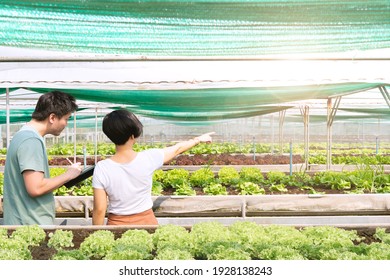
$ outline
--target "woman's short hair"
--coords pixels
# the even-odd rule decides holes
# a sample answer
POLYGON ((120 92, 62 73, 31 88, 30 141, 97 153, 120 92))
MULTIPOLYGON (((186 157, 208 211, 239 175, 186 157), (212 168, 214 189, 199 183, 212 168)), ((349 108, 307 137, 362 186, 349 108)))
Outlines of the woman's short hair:
POLYGON ((135 115, 129 111, 124 109, 120 109, 111 112, 105 116, 103 120, 102 127, 104 133, 114 144, 118 145, 122 145, 126 143, 131 137, 137 138, 142 135, 143 129, 143 125, 135 115))
POLYGON ((47 93, 40 96, 37 103, 34 111, 32 114, 32 118, 39 121, 42 121, 48 118, 51 114, 55 114, 58 118, 62 118, 64 116, 77 110, 78 106, 74 97, 66 93, 59 91, 52 91, 47 93))

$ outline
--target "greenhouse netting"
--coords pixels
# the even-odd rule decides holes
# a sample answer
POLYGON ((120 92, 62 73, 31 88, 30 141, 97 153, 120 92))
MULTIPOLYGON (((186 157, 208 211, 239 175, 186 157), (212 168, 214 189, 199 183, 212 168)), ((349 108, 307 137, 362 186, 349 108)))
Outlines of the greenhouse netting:
POLYGON ((100 0, 78 1, 67 1, 51 0, 39 1, 3 0, 0 4, 0 45, 16 47, 77 52, 123 54, 139 56, 252 56, 276 54, 319 53, 390 48, 390 5, 388 0, 354 0, 332 1, 302 0, 279 1, 271 0, 230 0, 208 1, 201 0, 183 1, 161 0, 154 1, 142 0, 104 1, 100 0))

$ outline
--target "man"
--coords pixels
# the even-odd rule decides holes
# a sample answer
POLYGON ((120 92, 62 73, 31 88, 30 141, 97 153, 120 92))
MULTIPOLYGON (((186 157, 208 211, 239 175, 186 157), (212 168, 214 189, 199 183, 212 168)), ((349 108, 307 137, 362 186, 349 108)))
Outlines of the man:
POLYGON ((53 91, 40 96, 33 113, 31 121, 24 125, 13 137, 7 150, 4 177, 3 209, 5 225, 30 225, 34 224, 43 225, 53 225, 55 216, 55 203, 53 193, 54 190, 60 187, 66 182, 78 176, 82 170, 80 163, 72 164, 65 173, 56 177, 50 178, 48 160, 43 136, 50 134, 57 136, 64 130, 71 115, 78 107, 73 97, 65 93, 58 91, 53 91))

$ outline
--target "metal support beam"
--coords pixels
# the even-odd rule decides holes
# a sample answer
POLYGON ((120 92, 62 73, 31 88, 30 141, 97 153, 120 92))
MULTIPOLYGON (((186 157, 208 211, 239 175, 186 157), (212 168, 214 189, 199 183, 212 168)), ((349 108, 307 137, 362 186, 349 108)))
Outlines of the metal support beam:
POLYGON ((11 137, 10 134, 10 97, 9 88, 6 88, 6 146, 8 149, 10 142, 11 137))
POLYGON ((76 122, 77 111, 75 111, 73 115, 74 115, 73 132, 74 149, 74 161, 72 162, 76 163, 77 151, 76 130, 77 129, 76 122))
POLYGON ((390 95, 389 93, 384 86, 380 86, 379 89, 381 91, 382 95, 384 98, 386 102, 390 109, 390 95))
POLYGON ((95 111, 95 130, 94 147, 94 159, 95 165, 97 164, 97 160, 98 146, 97 141, 98 143, 98 109, 96 106, 95 111))
POLYGON ((279 111, 279 154, 282 154, 283 152, 283 129, 284 123, 286 112, 286 110, 281 110, 283 111, 279 111))
POLYGON ((308 168, 309 156, 309 106, 307 105, 300 107, 300 111, 302 116, 303 116, 304 128, 304 152, 305 170, 309 169, 308 168))
POLYGON ((333 108, 332 105, 332 99, 328 97, 327 104, 327 155, 326 170, 329 170, 332 164, 332 154, 331 150, 332 142, 332 125, 341 100, 341 96, 339 96, 335 98, 335 102, 333 108))

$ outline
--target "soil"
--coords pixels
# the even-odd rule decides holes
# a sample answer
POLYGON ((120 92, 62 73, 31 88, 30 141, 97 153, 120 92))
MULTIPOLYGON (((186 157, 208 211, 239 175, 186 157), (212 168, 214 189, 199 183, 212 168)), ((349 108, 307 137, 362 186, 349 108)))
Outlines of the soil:
MULTIPOLYGON (((290 155, 273 155, 269 154, 259 155, 229 154, 209 154, 207 155, 178 155, 175 159, 168 163, 168 165, 265 165, 286 164, 290 163, 290 155)), ((293 155, 292 160, 292 164, 304 163, 303 157, 299 155, 293 155)))

